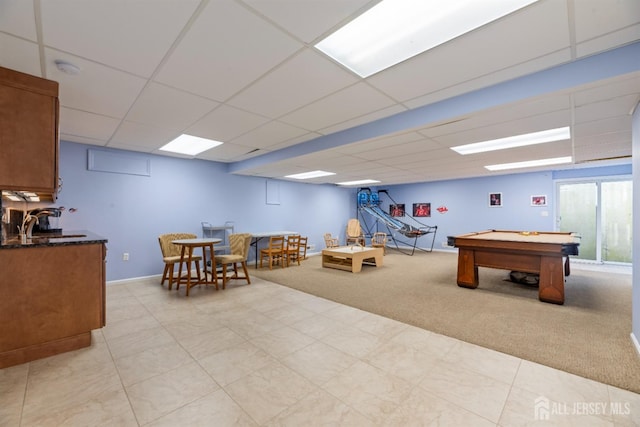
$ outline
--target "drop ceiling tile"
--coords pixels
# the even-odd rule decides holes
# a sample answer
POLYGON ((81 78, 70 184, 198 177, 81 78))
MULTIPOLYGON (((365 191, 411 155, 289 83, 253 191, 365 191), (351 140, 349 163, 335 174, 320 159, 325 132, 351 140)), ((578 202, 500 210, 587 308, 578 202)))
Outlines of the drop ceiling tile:
POLYGON ((254 129, 266 123, 271 120, 264 117, 237 109, 223 104, 189 127, 186 132, 193 135, 225 142, 229 141, 254 129))
POLYGON ((37 44, 15 37, 5 34, 0 33, 0 51, 2 54, 0 57, 0 66, 36 76, 42 77, 40 62, 39 49, 37 44))
POLYGON ((462 36, 368 78, 370 83, 395 99, 405 101, 483 76, 489 76, 493 73, 557 51, 570 46, 570 40, 567 24, 567 11, 565 2, 556 1, 539 2, 509 16, 509 19, 501 19, 462 36), (544 23, 544 31, 540 31, 540 23, 544 23), (408 80, 413 84, 405 84, 408 80))
POLYGON ((145 1, 58 0, 40 2, 42 11, 43 40, 47 46, 98 62, 145 77, 150 77, 180 33, 200 2, 196 0, 163 0, 145 1))
POLYGON ((611 2, 599 0, 581 0, 573 3, 574 10, 575 30, 576 43, 581 43, 610 33, 625 27, 640 23, 640 3, 636 0, 618 0, 611 2))
POLYGON ((156 83, 151 82, 142 92, 127 115, 125 120, 171 129, 182 130, 196 122, 219 104, 214 101, 156 83))
POLYGON ((274 145, 291 139, 299 136, 307 134, 307 131, 287 124, 274 121, 270 122, 251 131, 231 141, 232 143, 254 148, 273 148, 274 145))
POLYGON ((631 129, 632 123, 632 117, 628 115, 624 116, 619 116, 582 123, 577 123, 574 125, 572 130, 575 137, 581 138, 585 136, 590 136, 603 134, 607 134, 611 132, 616 132, 622 130, 627 130, 631 129))
POLYGON ((638 95, 634 94, 627 95, 612 99, 608 99, 601 102, 594 102, 575 108, 575 122, 580 123, 588 121, 597 120, 609 117, 622 116, 628 115, 631 110, 638 102, 638 95))
POLYGON ((224 143, 221 145, 213 148, 196 156, 197 158, 206 160, 222 162, 228 162, 235 161, 242 158, 250 153, 254 148, 244 146, 237 144, 224 143))
POLYGON ((127 146, 129 145, 140 148, 146 148, 150 150, 154 150, 159 148, 180 135, 180 133, 173 130, 160 128, 127 121, 123 121, 111 139, 108 145, 113 147, 118 146, 127 146))
MULTIPOLYGON (((31 41, 36 42, 37 38, 34 8, 34 2, 21 0, 3 0, 0 6, 2 13, 0 13, 0 32, 6 32, 31 41)), ((3 50, 3 58, 6 53, 3 50)))
POLYGON ((74 136, 107 142, 115 132, 120 122, 120 120, 109 117, 63 107, 60 107, 60 120, 59 125, 61 133, 70 136, 74 136))
POLYGON ((234 1, 228 0, 218 0, 209 2, 191 28, 159 71, 156 81, 219 101, 225 100, 299 50, 303 45, 234 1))
POLYGON ((276 118, 328 95, 356 82, 357 78, 321 55, 309 49, 305 49, 302 53, 289 60, 272 72, 230 100, 228 103, 239 108, 269 117, 276 118))
MULTIPOLYGON (((405 132, 397 134, 354 143, 337 147, 335 150, 340 153, 359 155, 359 153, 373 150, 389 148, 424 139, 422 135, 416 132, 405 132)), ((396 149, 402 149, 400 147, 396 149)))
MULTIPOLYGON (((470 92, 506 81, 547 69, 560 64, 571 61, 571 49, 566 48, 538 57, 498 70, 482 75, 476 74, 468 80, 453 84, 450 86, 442 86, 430 93, 402 101, 408 108, 414 108, 455 97, 470 92)), ((489 99, 484 101, 492 105, 502 105, 510 100, 489 99)), ((545 89, 540 87, 535 87, 534 89, 545 89)))
POLYGON ((612 79, 608 79, 604 82, 594 85, 590 85, 583 90, 579 90, 574 93, 574 101, 576 106, 581 106, 590 103, 632 94, 640 95, 640 72, 630 74, 612 79))
POLYGON ((402 112, 407 111, 407 108, 398 104, 396 104, 389 107, 349 120, 343 122, 335 125, 323 128, 317 131, 325 135, 326 135, 348 129, 358 126, 367 124, 377 120, 389 117, 402 112))
POLYGON ((341 90, 282 117, 278 120, 309 130, 315 130, 342 123, 346 120, 354 119, 360 116, 374 112, 393 105, 394 101, 362 82, 341 90))
POLYGON ((241 0, 245 3, 306 43, 311 42, 348 18, 368 3, 373 4, 377 3, 367 0, 342 0, 338 1, 312 0, 241 0))
POLYGON ((630 43, 640 39, 640 24, 635 24, 635 25, 621 29, 587 41, 577 44, 576 49, 576 57, 582 57, 590 55, 630 43))
POLYGON ((60 82, 59 97, 61 105, 70 108, 87 111, 116 118, 123 118, 145 85, 146 80, 108 67, 67 54, 50 49, 45 49, 45 55, 47 67, 47 78, 60 82), (81 72, 77 75, 69 75, 58 70, 53 62, 58 59, 68 61, 80 68, 81 72))

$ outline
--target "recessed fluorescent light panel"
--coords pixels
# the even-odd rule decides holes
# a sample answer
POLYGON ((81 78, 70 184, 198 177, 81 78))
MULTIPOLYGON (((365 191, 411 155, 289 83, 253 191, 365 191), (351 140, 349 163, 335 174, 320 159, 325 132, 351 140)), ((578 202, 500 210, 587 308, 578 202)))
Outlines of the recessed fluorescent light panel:
POLYGON ((367 179, 363 179, 365 180, 360 180, 344 182, 337 183, 337 185, 349 186, 354 185, 362 185, 367 184, 380 183, 381 182, 377 180, 367 179))
POLYGON ((316 48, 364 78, 369 76, 489 23, 531 4, 538 0, 384 0, 317 44, 316 48))
POLYGON ((491 171, 496 171, 512 169, 545 166, 561 164, 570 163, 573 161, 571 155, 566 157, 562 157, 545 159, 526 161, 511 163, 500 164, 492 165, 485 166, 485 168, 491 171))
POLYGON ((453 147, 451 149, 463 155, 479 153, 531 145, 570 139, 571 138, 570 127, 564 127, 537 132, 498 139, 464 145, 453 147))
POLYGON ((159 149, 159 150, 194 156, 198 154, 220 145, 224 143, 221 142, 185 134, 182 135, 173 140, 159 149))
POLYGON ((299 179, 299 180, 316 178, 325 176, 336 175, 334 174, 336 173, 319 170, 315 170, 317 171, 313 171, 302 173, 290 175, 285 176, 285 178, 299 179))

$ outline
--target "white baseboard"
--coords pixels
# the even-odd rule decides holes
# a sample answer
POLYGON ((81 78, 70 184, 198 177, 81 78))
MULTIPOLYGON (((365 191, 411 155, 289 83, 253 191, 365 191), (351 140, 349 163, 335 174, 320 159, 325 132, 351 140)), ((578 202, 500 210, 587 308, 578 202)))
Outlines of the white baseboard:
POLYGON ((633 332, 630 335, 631 340, 634 347, 639 357, 640 355, 640 344, 636 338, 633 332))

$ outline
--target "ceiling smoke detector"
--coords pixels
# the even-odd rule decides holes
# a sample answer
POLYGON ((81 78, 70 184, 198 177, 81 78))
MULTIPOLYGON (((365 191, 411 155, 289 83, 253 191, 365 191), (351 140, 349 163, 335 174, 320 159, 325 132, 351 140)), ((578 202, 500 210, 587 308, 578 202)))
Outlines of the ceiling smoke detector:
POLYGON ((61 60, 56 60, 54 61, 56 65, 56 66, 60 71, 70 75, 78 75, 80 72, 80 68, 71 63, 61 60))

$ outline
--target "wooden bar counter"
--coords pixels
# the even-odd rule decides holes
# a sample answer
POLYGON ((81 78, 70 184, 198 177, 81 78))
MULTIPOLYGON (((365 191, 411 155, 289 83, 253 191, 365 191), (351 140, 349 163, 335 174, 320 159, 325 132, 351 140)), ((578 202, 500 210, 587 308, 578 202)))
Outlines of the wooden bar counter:
POLYGON ((91 345, 91 331, 105 326, 105 277, 106 239, 87 232, 74 232, 72 236, 66 237, 52 236, 32 239, 23 244, 16 239, 3 241, 0 245, 0 326, 0 369, 91 345))

